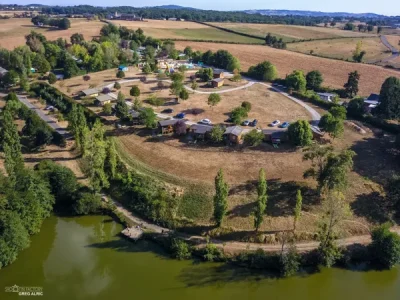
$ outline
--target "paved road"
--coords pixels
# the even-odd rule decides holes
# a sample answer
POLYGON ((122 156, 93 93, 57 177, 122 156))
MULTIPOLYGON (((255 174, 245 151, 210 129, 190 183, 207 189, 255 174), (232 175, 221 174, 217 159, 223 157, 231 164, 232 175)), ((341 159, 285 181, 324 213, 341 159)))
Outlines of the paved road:
MULTIPOLYGON (((38 116, 57 132, 64 136, 65 136, 69 135, 66 129, 59 126, 56 121, 55 121, 44 113, 41 109, 29 102, 26 96, 18 95, 17 94, 18 99, 30 109, 37 113, 38 116)), ((5 94, 0 93, 0 97, 4 97, 7 95, 5 94)))
POLYGON ((381 35, 380 37, 381 41, 392 53, 393 54, 389 57, 382 60, 382 62, 388 62, 398 57, 399 55, 399 50, 395 47, 390 44, 386 37, 387 36, 381 35))

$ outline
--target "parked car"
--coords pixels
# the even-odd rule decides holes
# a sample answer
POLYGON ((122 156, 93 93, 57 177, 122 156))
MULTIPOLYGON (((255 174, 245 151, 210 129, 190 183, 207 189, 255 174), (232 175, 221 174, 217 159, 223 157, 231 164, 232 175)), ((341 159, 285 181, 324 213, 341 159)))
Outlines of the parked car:
POLYGON ((271 124, 270 122, 270 126, 274 127, 280 124, 280 121, 278 120, 274 120, 271 124))
POLYGON ((199 121, 200 124, 209 125, 213 124, 212 123, 209 119, 201 119, 203 120, 199 121))
POLYGON ((250 122, 249 120, 246 120, 242 122, 242 125, 245 126, 249 126, 250 122))
POLYGON ((258 121, 259 120, 255 119, 251 122, 250 123, 249 125, 252 127, 256 127, 258 123, 258 121))
POLYGON ((290 123, 289 122, 285 122, 280 125, 281 128, 285 128, 289 127, 290 123))
POLYGON ((51 111, 54 110, 54 106, 48 106, 44 109, 47 110, 51 111))
POLYGON ((173 109, 169 108, 168 109, 164 109, 161 113, 167 113, 168 114, 173 113, 173 109))
POLYGON ((178 119, 183 119, 185 117, 185 113, 179 113, 174 117, 178 119))

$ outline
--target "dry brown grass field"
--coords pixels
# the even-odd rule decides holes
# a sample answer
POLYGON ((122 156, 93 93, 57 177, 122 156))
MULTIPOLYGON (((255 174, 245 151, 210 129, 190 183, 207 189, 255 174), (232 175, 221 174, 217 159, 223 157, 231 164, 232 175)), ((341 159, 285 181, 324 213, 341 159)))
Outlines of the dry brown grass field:
POLYGON ((387 69, 381 67, 365 64, 357 64, 348 62, 317 57, 289 51, 275 49, 271 47, 254 45, 223 45, 215 43, 189 42, 176 42, 177 49, 182 49, 187 46, 191 46, 195 50, 205 51, 209 50, 216 51, 220 49, 224 49, 229 51, 240 60, 242 69, 246 71, 249 67, 265 60, 271 61, 277 68, 280 77, 284 77, 296 69, 307 71, 316 70, 321 71, 325 79, 324 86, 330 86, 334 88, 342 88, 348 77, 348 73, 356 70, 361 74, 359 94, 364 95, 379 92, 382 84, 385 79, 390 76, 400 76, 398 71, 387 69))
POLYGON ((338 28, 326 28, 322 27, 282 25, 262 24, 255 24, 233 23, 210 23, 210 24, 225 28, 231 29, 236 31, 260 36, 265 37, 268 32, 272 34, 278 35, 287 40, 317 39, 333 38, 342 37, 352 37, 371 36, 371 34, 365 33, 361 33, 354 31, 348 31, 342 30, 338 28))
POLYGON ((352 56, 358 42, 362 42, 362 50, 366 51, 366 55, 364 57, 364 61, 369 62, 374 62, 389 57, 391 53, 381 42, 379 37, 375 37, 373 38, 350 38, 327 40, 310 41, 297 43, 291 43, 287 45, 288 50, 299 52, 307 54, 313 53, 314 55, 337 59, 348 60, 353 61, 352 56))
POLYGON ((5 20, 0 20, 0 47, 8 49, 14 49, 14 48, 25 44, 25 35, 29 34, 32 29, 45 35, 47 39, 52 40, 59 38, 64 38, 69 41, 70 36, 75 33, 82 33, 87 40, 91 40, 94 36, 98 36, 101 28, 105 24, 99 21, 89 21, 85 19, 70 19, 71 23, 71 28, 67 30, 57 30, 49 28, 39 28, 33 25, 29 18, 13 18, 5 20))
POLYGON ((400 36, 392 35, 386 35, 386 37, 388 41, 391 45, 395 47, 399 50, 400 50, 400 36))
POLYGON ((141 22, 121 21, 113 21, 114 24, 121 26, 125 26, 131 29, 135 29, 142 28, 145 34, 146 35, 162 39, 177 39, 200 40, 206 40, 241 43, 253 43, 263 44, 262 40, 242 36, 230 33, 197 23, 184 21, 185 22, 175 21, 151 20, 146 20, 146 22, 141 22))

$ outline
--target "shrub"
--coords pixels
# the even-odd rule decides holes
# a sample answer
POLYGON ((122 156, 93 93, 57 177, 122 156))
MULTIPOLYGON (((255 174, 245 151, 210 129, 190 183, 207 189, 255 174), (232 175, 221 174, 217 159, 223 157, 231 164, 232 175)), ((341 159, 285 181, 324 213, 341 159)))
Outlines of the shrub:
POLYGON ((384 224, 374 229, 371 234, 372 242, 369 247, 374 262, 380 265, 385 268, 391 268, 400 262, 400 236, 395 233, 390 231, 390 224, 384 224))
POLYGON ((76 201, 73 206, 74 212, 79 215, 95 214, 99 212, 101 207, 101 199, 100 195, 91 193, 92 192, 83 192, 85 193, 81 193, 76 201))
POLYGON ((318 251, 319 260, 320 264, 329 268, 333 266, 336 262, 338 260, 342 257, 342 253, 340 249, 337 246, 333 238, 330 238, 324 243, 321 242, 318 251))
POLYGON ((106 87, 104 88, 103 88, 102 92, 103 94, 107 94, 111 92, 110 88, 106 87))
POLYGON ((125 77, 125 73, 121 70, 120 70, 116 73, 116 77, 119 78, 124 78, 125 77))
POLYGON ((245 108, 241 107, 236 107, 231 113, 231 119, 234 124, 239 125, 242 123, 243 118, 245 118, 248 116, 247 111, 245 108))
POLYGON ((222 250, 218 248, 217 247, 216 245, 211 243, 207 243, 207 244, 203 251, 203 259, 206 261, 211 261, 209 262, 216 261, 222 261, 226 258, 225 257, 222 250))
POLYGON ((273 81, 277 76, 277 71, 275 66, 268 61, 265 61, 255 66, 251 66, 248 71, 247 75, 255 79, 265 81, 273 81))
POLYGON ((211 131, 210 135, 212 142, 217 143, 219 143, 223 141, 223 135, 225 131, 223 127, 219 126, 214 126, 211 131))
POLYGON ((284 277, 289 277, 295 275, 298 271, 300 267, 300 257, 297 252, 296 246, 294 244, 289 247, 288 252, 284 253, 281 257, 280 261, 281 265, 281 275, 284 277))
POLYGON ((261 144, 264 138, 264 133, 263 135, 262 131, 258 131, 257 129, 254 129, 244 136, 244 140, 245 144, 252 146, 257 146, 261 144))
POLYGON ((171 246, 170 248, 172 257, 180 260, 189 259, 191 258, 191 247, 184 241, 180 239, 176 238, 175 237, 172 241, 171 246))
POLYGON ((48 81, 50 84, 54 84, 57 80, 57 78, 55 74, 54 73, 50 73, 48 76, 48 81))
POLYGON ((132 86, 132 88, 130 90, 130 95, 134 97, 139 97, 140 95, 140 91, 139 87, 135 85, 136 86, 132 86))
POLYGON ((121 87, 120 83, 116 82, 115 81, 114 88, 118 90, 122 88, 121 87))
POLYGON ((241 107, 242 107, 248 112, 250 112, 252 107, 251 103, 247 101, 243 101, 245 102, 242 102, 241 107))
POLYGON ((155 106, 160 107, 158 106, 164 105, 165 101, 161 98, 157 97, 158 96, 154 94, 150 96, 148 100, 148 103, 155 106))
POLYGON ((90 75, 84 75, 83 78, 84 81, 89 81, 91 79, 90 75))

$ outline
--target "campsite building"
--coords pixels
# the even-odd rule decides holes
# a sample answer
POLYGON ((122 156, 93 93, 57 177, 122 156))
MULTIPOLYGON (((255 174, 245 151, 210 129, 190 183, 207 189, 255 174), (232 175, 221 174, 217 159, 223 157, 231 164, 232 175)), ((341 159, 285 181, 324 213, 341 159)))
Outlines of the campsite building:
POLYGON ((111 103, 114 99, 114 98, 106 94, 102 95, 100 95, 96 97, 95 102, 96 105, 101 106, 105 106, 103 105, 107 104, 111 103))
POLYGON ((288 141, 289 139, 287 130, 273 129, 263 129, 262 131, 264 135, 264 140, 268 142, 272 142, 274 144, 278 144, 282 142, 288 141))
POLYGON ((211 80, 211 84, 213 88, 215 88, 222 87, 224 84, 224 78, 218 78, 211 80))
POLYGON ((224 133, 224 135, 226 142, 230 143, 239 144, 243 142, 243 138, 244 130, 242 127, 238 126, 229 126, 231 127, 227 127, 224 133))
POLYGON ((224 71, 219 69, 214 69, 213 71, 213 75, 214 79, 220 78, 224 78, 224 71))
POLYGON ((85 97, 89 97, 93 98, 98 96, 99 95, 99 91, 96 89, 88 89, 81 91, 80 96, 85 97))
POLYGON ((321 100, 329 102, 332 102, 334 99, 336 95, 331 93, 317 93, 321 100))
POLYGON ((161 134, 169 134, 174 132, 174 126, 176 123, 180 121, 181 120, 175 119, 171 119, 169 120, 163 120, 158 122, 158 129, 160 130, 161 134))
POLYGON ((210 134, 212 130, 213 126, 204 125, 200 124, 193 124, 190 128, 190 132, 194 138, 194 139, 199 140, 205 140, 210 134))

